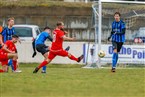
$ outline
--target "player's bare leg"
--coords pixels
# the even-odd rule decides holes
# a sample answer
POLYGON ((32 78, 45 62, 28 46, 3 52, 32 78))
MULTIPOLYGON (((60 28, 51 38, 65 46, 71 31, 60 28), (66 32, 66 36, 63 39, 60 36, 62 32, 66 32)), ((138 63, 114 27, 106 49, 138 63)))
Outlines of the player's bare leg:
POLYGON ((7 65, 3 65, 2 68, 3 71, 6 72, 8 71, 8 66, 7 65))
MULTIPOLYGON (((13 53, 8 53, 7 57, 8 55, 8 59, 18 60, 16 59, 18 58, 17 54, 13 53)), ((8 66, 7 65, 3 65, 2 68, 3 72, 7 72, 8 70, 8 66)))
POLYGON ((8 59, 12 59, 14 67, 14 72, 17 68, 17 62, 18 56, 15 52, 14 54, 12 53, 8 53, 8 59))
POLYGON ((8 71, 8 65, 7 64, 3 64, 2 67, 2 69, 0 69, 0 73, 3 73, 8 71))

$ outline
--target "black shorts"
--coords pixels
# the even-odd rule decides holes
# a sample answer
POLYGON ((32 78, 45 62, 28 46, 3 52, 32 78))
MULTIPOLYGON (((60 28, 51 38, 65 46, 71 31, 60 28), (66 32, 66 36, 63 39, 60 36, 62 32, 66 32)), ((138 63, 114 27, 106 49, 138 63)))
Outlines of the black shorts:
POLYGON ((36 46, 36 50, 42 54, 43 55, 49 51, 48 46, 47 46, 44 44, 37 44, 36 46))
POLYGON ((113 40, 112 44, 113 46, 113 50, 116 49, 117 49, 117 52, 120 52, 121 48, 122 48, 123 42, 114 42, 113 40))

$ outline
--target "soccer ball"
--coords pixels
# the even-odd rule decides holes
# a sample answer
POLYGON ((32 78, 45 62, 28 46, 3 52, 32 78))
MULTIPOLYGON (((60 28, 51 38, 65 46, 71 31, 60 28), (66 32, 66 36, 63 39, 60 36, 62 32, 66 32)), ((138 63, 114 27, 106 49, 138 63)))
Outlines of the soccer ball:
POLYGON ((102 58, 105 56, 105 52, 102 50, 100 50, 98 54, 99 57, 102 58))

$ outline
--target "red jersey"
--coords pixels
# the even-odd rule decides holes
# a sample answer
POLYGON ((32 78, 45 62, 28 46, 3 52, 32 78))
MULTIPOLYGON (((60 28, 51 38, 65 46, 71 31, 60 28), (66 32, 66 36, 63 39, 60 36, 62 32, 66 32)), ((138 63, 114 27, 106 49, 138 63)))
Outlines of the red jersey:
POLYGON ((9 50, 17 52, 17 50, 15 45, 11 40, 7 40, 9 41, 6 41, 5 46, 6 44, 7 49, 9 49, 9 50))
POLYGON ((56 30, 53 31, 53 41, 51 46, 51 50, 57 50, 55 51, 59 50, 62 50, 63 48, 63 40, 64 32, 61 30, 56 29, 56 30))
POLYGON ((4 65, 8 64, 8 52, 7 54, 4 50, 0 49, 0 61, 2 65, 4 65))

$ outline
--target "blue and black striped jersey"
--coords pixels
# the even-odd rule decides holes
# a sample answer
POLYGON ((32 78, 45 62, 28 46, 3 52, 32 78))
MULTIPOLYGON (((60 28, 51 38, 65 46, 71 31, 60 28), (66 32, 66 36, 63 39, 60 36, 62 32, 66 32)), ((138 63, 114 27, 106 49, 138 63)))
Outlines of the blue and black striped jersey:
POLYGON ((113 34, 112 35, 112 41, 119 42, 125 42, 125 33, 122 33, 123 30, 126 29, 125 24, 121 19, 119 22, 113 21, 112 26, 112 32, 116 32, 113 34))
POLYGON ((15 33, 14 27, 13 27, 10 29, 8 27, 4 28, 4 29, 1 34, 2 34, 4 43, 8 40, 11 40, 12 39, 12 35, 16 34, 15 33))

